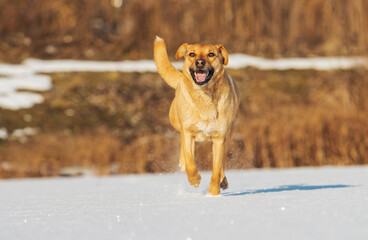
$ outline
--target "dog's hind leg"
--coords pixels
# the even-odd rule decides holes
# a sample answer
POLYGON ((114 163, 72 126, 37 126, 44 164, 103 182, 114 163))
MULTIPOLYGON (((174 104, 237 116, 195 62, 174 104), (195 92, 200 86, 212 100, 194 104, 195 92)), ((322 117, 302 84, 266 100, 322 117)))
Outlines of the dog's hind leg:
POLYGON ((223 167, 222 166, 221 173, 220 188, 224 190, 228 188, 228 182, 226 176, 225 176, 223 167))

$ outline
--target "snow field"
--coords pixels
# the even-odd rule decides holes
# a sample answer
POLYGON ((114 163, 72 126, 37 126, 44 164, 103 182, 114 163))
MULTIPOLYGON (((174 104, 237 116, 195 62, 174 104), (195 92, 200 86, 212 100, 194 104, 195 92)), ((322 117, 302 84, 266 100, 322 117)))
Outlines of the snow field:
POLYGON ((186 176, 180 173, 157 175, 135 175, 104 177, 100 178, 94 177, 9 180, 0 181, 0 239, 7 239, 194 239, 368 239, 368 166, 360 167, 341 167, 299 168, 271 170, 231 170, 226 172, 230 188, 222 193, 220 197, 206 197, 210 176, 209 172, 202 173, 202 181, 199 188, 193 188, 188 184, 186 176))

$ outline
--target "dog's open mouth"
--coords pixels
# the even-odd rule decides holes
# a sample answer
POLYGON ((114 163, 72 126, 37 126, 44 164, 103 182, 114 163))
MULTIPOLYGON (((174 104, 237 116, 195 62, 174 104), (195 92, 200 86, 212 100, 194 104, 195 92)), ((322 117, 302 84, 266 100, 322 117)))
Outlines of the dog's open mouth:
POLYGON ((209 82, 213 75, 214 71, 214 69, 212 68, 205 70, 194 70, 190 69, 190 72, 193 79, 197 85, 204 85, 209 82))

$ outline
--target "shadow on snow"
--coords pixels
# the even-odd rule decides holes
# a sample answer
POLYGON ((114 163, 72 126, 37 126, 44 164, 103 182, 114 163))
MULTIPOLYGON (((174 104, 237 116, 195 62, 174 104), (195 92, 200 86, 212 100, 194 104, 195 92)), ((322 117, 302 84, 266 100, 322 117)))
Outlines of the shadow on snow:
POLYGON ((287 191, 309 191, 313 190, 330 189, 353 187, 355 186, 349 185, 344 185, 341 184, 337 185, 318 185, 314 186, 302 185, 286 185, 273 188, 265 189, 251 190, 247 191, 237 192, 222 193, 223 196, 239 196, 251 194, 267 193, 271 193, 287 191))

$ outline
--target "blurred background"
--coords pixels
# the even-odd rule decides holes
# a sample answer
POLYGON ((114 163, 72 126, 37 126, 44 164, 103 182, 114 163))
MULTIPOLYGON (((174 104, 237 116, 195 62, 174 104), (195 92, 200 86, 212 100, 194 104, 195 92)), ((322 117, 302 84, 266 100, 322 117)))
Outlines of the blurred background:
MULTIPOLYGON (((0 0, 0 63, 18 64, 29 58, 49 59, 107 60, 111 61, 153 59, 152 45, 156 34, 164 38, 168 46, 169 55, 173 57, 176 50, 183 42, 193 43, 202 42, 223 44, 229 53, 243 53, 266 58, 339 56, 368 56, 368 1, 362 0, 347 1, 343 0, 206 0, 202 1, 180 0, 0 0)), ((9 133, 9 137, 0 138, 0 178, 48 176, 82 174, 88 169, 99 175, 131 173, 162 172, 176 171, 179 157, 179 136, 170 125, 168 113, 175 92, 167 86, 157 73, 56 73, 48 74, 52 79, 52 90, 40 93, 46 101, 31 108, 18 110, 0 109, 0 127, 9 133), (35 129, 31 134, 20 137, 13 136, 17 129, 35 129)), ((368 159, 368 77, 366 68, 354 68, 346 70, 323 71, 309 70, 262 71, 254 68, 229 70, 240 88, 241 104, 226 154, 225 168, 281 167, 368 164, 368 159)), ((201 170, 211 169, 211 144, 197 144, 196 162, 201 170)))
POLYGON ((1 36, 0 51, 0 60, 8 62, 18 62, 28 57, 45 58, 69 58, 111 60, 152 58, 152 40, 157 35, 162 36, 167 42, 170 51, 175 51, 180 42, 221 42, 232 52, 242 52, 254 55, 273 57, 344 55, 359 55, 367 53, 368 45, 367 27, 368 21, 368 3, 364 0, 345 1, 341 0, 249 0, 245 1, 237 0, 226 1, 216 0, 195 1, 187 0, 80 0, 76 1, 70 0, 0 0, 0 32, 1 36))

